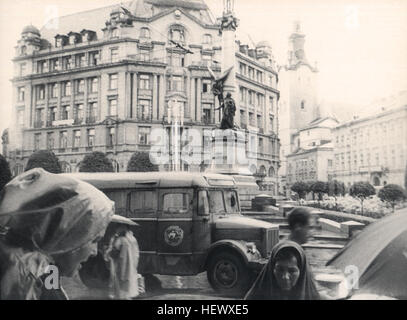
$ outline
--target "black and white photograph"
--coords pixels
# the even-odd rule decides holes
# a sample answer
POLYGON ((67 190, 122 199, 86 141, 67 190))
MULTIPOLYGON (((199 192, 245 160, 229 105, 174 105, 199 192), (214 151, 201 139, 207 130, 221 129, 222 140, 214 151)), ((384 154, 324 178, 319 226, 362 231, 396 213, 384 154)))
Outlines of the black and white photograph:
POLYGON ((246 318, 255 311, 252 300, 407 300, 407 0, 0 0, 0 113, 0 300, 131 300, 133 305, 155 300, 151 318, 209 318, 213 315, 227 315, 229 319, 246 318))

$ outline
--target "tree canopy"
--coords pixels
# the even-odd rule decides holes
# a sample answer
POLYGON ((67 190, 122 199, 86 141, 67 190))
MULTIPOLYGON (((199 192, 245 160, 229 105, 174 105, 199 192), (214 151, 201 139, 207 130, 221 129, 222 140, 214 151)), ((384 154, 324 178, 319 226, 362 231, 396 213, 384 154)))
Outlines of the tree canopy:
POLYGON ((364 200, 368 197, 376 194, 376 192, 373 186, 368 182, 360 181, 362 182, 357 182, 352 185, 349 191, 349 193, 351 196, 359 199, 361 203, 361 210, 363 216, 363 204, 364 200))
POLYGON ((52 151, 48 150, 40 150, 35 152, 29 157, 25 170, 26 171, 27 171, 34 168, 42 168, 47 171, 51 173, 55 173, 57 174, 62 172, 61 165, 58 158, 52 151))
POLYGON ((97 151, 94 152, 86 155, 82 161, 81 161, 79 169, 80 172, 114 172, 112 162, 108 159, 104 153, 97 151))
POLYGON ((329 182, 328 181, 327 188, 328 194, 335 197, 337 196, 344 195, 345 191, 345 187, 344 183, 336 180, 334 180, 329 182))
POLYGON ((0 190, 10 181, 12 177, 11 172, 9 167, 9 163, 7 161, 4 156, 0 155, 0 190))
POLYGON ((135 152, 132 156, 128 163, 127 170, 129 172, 142 172, 159 171, 159 167, 151 162, 150 158, 149 153, 145 152, 135 152))
POLYGON ((385 202, 390 203, 393 209, 394 210, 396 203, 407 199, 407 195, 406 190, 404 190, 401 186, 394 184, 389 184, 385 186, 379 191, 378 196, 381 200, 385 202))
POLYGON ((295 183, 291 186, 291 190, 297 193, 300 198, 305 198, 306 194, 310 191, 310 187, 308 183, 301 181, 295 183))

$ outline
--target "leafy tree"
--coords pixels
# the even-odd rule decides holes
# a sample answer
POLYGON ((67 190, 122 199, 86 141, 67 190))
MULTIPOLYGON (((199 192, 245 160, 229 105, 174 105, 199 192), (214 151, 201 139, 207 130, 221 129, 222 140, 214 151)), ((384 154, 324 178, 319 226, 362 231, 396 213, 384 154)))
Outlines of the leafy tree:
POLYGON ((406 161, 405 175, 405 180, 404 185, 407 190, 407 163, 406 161))
POLYGON ((309 186, 306 182, 300 181, 295 183, 291 186, 291 190, 297 193, 300 198, 304 199, 306 195, 310 190, 309 191, 309 186))
POLYGON ((57 157, 52 151, 46 150, 40 150, 35 152, 29 157, 25 171, 27 171, 34 168, 42 168, 47 171, 51 173, 61 173, 62 171, 60 163, 57 157))
POLYGON ((82 161, 81 161, 79 169, 79 172, 113 172, 113 166, 111 162, 106 156, 104 153, 96 151, 96 152, 91 153, 86 155, 82 161))
POLYGON ((389 184, 385 186, 379 191, 378 196, 381 200, 390 204, 391 204, 394 213, 395 207, 398 201, 399 202, 407 199, 407 194, 405 190, 400 186, 395 184, 389 184))
POLYGON ((0 155, 0 190, 10 181, 12 176, 11 173, 9 166, 9 164, 5 158, 4 156, 0 155))
POLYGON ((132 156, 128 163, 127 170, 129 172, 142 172, 159 171, 159 169, 158 165, 153 164, 150 159, 149 153, 145 152, 135 152, 132 156))
POLYGON ((329 196, 333 196, 335 199, 335 206, 337 209, 337 197, 345 194, 345 184, 336 180, 334 180, 327 183, 327 191, 329 196))
POLYGON ((352 197, 357 198, 360 200, 361 204, 361 213, 363 216, 363 204, 364 200, 370 196, 375 195, 375 190, 373 186, 368 182, 362 182, 364 181, 360 182, 357 182, 352 185, 349 191, 349 193, 352 197))
POLYGON ((326 183, 322 181, 314 181, 310 187, 310 190, 316 194, 318 194, 318 200, 322 200, 322 196, 323 194, 328 192, 327 183, 326 183))

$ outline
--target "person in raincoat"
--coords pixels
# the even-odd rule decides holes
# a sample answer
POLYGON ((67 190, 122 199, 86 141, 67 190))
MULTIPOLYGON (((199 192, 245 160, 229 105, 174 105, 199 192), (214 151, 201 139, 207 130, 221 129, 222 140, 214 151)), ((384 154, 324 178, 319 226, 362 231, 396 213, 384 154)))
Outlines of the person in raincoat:
POLYGON ((301 246, 297 243, 292 241, 282 241, 274 247, 271 253, 271 257, 260 273, 253 285, 246 295, 244 300, 319 300, 320 296, 315 285, 306 257, 305 253, 301 246))
POLYGON ((101 192, 89 184, 66 176, 49 173, 42 169, 36 168, 19 175, 7 184, 0 195, 0 224, 2 232, 0 238, 0 299, 25 300, 54 299, 67 299, 58 278, 51 278, 50 270, 54 271, 54 275, 71 277, 75 274, 81 263, 97 253, 97 241, 102 238, 109 223, 114 213, 114 203, 101 192))
POLYGON ((113 237, 111 237, 108 248, 106 251, 105 259, 109 262, 110 278, 111 298, 118 299, 130 299, 135 298, 140 295, 139 280, 140 276, 138 273, 139 251, 139 246, 137 241, 127 224, 122 224, 116 227, 116 232, 113 237))

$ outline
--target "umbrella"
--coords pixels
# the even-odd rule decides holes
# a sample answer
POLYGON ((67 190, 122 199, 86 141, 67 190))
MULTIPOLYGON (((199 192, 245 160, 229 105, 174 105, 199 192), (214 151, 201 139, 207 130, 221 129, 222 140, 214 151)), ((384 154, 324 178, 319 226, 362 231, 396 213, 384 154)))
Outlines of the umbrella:
POLYGON ((129 225, 134 226, 139 226, 139 224, 125 217, 118 215, 113 215, 112 220, 111 218, 111 223, 116 223, 129 225))
POLYGON ((403 299, 407 299, 407 209, 402 212, 392 214, 368 226, 364 231, 360 233, 329 261, 327 264, 338 268, 347 273, 352 270, 357 270, 358 287, 361 291, 403 299))

